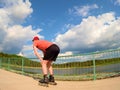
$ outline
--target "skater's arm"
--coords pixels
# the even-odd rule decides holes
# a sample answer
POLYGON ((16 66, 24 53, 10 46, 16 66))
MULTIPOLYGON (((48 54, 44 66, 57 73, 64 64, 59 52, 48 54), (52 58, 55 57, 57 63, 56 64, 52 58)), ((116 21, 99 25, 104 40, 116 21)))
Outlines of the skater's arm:
POLYGON ((37 50, 36 46, 33 45, 33 49, 34 53, 42 63, 43 60, 42 57, 40 55, 37 50))

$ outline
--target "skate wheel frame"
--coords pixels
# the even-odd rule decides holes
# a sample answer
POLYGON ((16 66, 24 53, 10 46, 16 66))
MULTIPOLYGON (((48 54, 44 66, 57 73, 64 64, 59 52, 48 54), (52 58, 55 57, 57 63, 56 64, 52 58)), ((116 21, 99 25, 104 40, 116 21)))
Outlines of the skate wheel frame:
POLYGON ((50 85, 57 85, 57 83, 55 82, 49 82, 50 85))
POLYGON ((38 85, 46 87, 48 87, 48 84, 46 83, 39 83, 38 85))

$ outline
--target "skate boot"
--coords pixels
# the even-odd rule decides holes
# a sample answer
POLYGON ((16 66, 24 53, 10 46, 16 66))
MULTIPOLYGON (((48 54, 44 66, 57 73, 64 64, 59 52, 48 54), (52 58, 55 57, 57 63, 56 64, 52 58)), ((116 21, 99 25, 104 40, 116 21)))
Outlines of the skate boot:
POLYGON ((44 78, 39 81, 39 85, 43 86, 48 87, 48 81, 49 81, 47 76, 45 75, 42 77, 44 78))
POLYGON ((49 84, 52 85, 57 85, 57 83, 56 83, 54 78, 51 74, 49 77, 49 84))

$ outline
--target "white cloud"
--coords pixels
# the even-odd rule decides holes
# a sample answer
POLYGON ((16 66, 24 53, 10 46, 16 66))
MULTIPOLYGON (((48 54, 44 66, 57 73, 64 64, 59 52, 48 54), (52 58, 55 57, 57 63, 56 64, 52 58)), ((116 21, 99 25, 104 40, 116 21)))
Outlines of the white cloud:
MULTIPOLYGON (((33 50, 33 46, 31 45, 24 45, 20 52, 21 54, 22 52, 25 57, 33 58, 37 58, 36 57, 33 50)), ((39 54, 43 57, 43 52, 39 50, 38 49, 39 54)))
POLYGON ((75 6, 73 9, 69 9, 69 13, 71 14, 72 13, 79 16, 85 17, 89 15, 91 10, 96 9, 99 7, 95 4, 91 5, 89 5, 78 7, 79 6, 75 6))
POLYGON ((2 52, 3 51, 11 53, 9 52, 14 53, 16 53, 20 51, 26 42, 32 40, 33 36, 37 34, 40 30, 39 29, 37 30, 32 30, 32 27, 30 26, 24 27, 19 25, 15 25, 11 27, 9 27, 6 31, 6 35, 3 39, 1 47, 3 48, 2 52))
POLYGON ((19 53, 23 47, 27 42, 28 41, 32 40, 33 36, 38 34, 41 30, 42 29, 38 29, 34 30, 33 29, 31 25, 27 26, 23 26, 21 25, 25 20, 26 18, 30 16, 30 15, 33 11, 33 9, 31 7, 31 2, 30 4, 29 0, 0 0, 0 6, 1 4, 0 13, 0 52, 15 53, 19 53))
POLYGON ((120 5, 120 0, 116 0, 115 3, 115 5, 120 5))
POLYGON ((27 57, 33 57, 34 55, 32 45, 24 45, 20 52, 21 54, 22 52, 24 56, 27 57))
POLYGON ((33 12, 33 9, 31 7, 31 2, 30 4, 29 0, 24 0, 26 1, 22 0, 16 0, 18 1, 14 0, 5 0, 4 2, 4 0, 0 2, 5 5, 4 6, 4 7, 0 9, 1 13, 0 11, 1 17, 1 18, 5 18, 3 19, 2 20, 6 21, 6 24, 11 24, 9 25, 13 24, 17 24, 18 22, 18 24, 22 23, 25 19, 27 17, 33 12), (5 19, 6 17, 6 20, 3 20, 5 19))
POLYGON ((64 53, 60 53, 59 56, 65 56, 72 55, 74 54, 70 51, 68 51, 64 53))
POLYGON ((107 13, 97 16, 98 17, 93 16, 89 16, 88 18, 82 20, 82 22, 78 25, 77 25, 70 29, 66 32, 64 34, 60 34, 56 37, 55 42, 60 46, 62 51, 71 51, 75 53, 79 52, 92 51, 97 51, 106 49, 117 48, 120 46, 120 37, 119 39, 120 33, 120 18, 115 18, 115 17, 114 13, 110 12, 111 13, 107 13))

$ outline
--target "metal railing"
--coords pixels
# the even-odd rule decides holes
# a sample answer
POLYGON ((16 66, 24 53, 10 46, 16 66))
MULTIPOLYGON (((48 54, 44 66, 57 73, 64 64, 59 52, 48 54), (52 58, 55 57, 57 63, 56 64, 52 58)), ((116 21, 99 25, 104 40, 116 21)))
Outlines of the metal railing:
MULTIPOLYGON (((61 80, 94 80, 98 79, 107 78, 113 76, 120 75, 120 49, 115 49, 117 50, 110 50, 101 52, 97 52, 85 54, 72 55, 68 56, 62 56, 57 58, 56 62, 53 63, 54 72, 56 79, 61 80)), ((26 58, 12 58, 0 57, 0 68, 4 68, 8 70, 12 71, 26 75, 28 75, 33 77, 40 78, 42 76, 42 72, 40 62, 35 58, 28 58, 31 60, 29 60, 26 58)))

